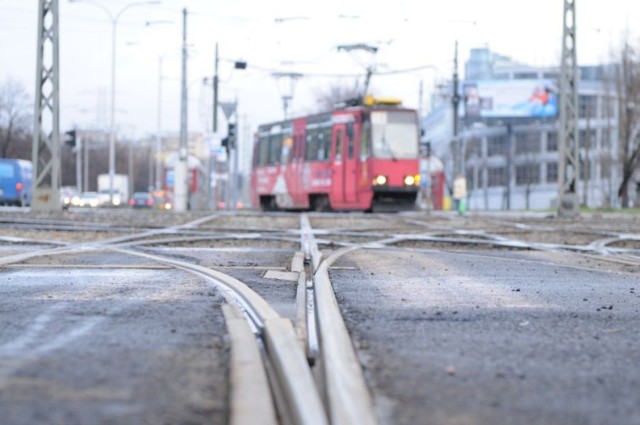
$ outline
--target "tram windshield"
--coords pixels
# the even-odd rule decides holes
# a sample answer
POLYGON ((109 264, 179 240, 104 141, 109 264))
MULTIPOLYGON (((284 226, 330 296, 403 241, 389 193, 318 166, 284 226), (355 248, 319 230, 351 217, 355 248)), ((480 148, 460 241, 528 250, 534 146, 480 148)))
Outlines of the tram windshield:
POLYGON ((409 111, 371 111, 371 120, 373 156, 385 159, 413 159, 418 158, 419 151, 418 131, 416 113, 409 111))

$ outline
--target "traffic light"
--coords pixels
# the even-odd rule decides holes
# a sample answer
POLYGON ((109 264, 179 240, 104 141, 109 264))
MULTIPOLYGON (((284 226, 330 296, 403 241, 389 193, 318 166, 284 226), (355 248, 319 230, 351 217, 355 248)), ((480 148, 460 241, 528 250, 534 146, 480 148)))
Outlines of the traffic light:
POLYGON ((221 146, 225 148, 228 154, 231 149, 235 149, 236 143, 236 130, 235 123, 228 123, 227 136, 221 140, 221 146))
POLYGON ((236 128, 235 123, 228 123, 228 130, 227 134, 228 142, 228 149, 235 149, 236 141, 236 128))
POLYGON ((64 143, 68 145, 72 148, 76 146, 76 130, 72 130, 65 132, 65 136, 64 143))

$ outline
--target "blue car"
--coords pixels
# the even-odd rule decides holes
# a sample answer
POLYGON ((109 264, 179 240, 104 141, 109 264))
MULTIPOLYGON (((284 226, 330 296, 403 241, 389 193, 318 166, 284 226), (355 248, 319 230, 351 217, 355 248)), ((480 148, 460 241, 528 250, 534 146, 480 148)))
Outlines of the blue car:
POLYGON ((27 206, 31 206, 32 194, 32 165, 31 161, 16 159, 12 159, 0 158, 0 204, 6 205, 27 206))

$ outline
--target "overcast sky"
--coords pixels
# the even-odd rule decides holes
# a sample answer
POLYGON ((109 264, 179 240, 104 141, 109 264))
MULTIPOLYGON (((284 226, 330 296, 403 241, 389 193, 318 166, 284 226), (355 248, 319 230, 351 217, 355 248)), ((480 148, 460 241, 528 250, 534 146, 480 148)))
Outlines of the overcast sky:
MULTIPOLYGON (((178 131, 180 118, 180 64, 183 7, 188 10, 188 34, 189 130, 199 131, 211 129, 212 88, 202 84, 203 78, 213 76, 214 46, 218 41, 220 49, 220 101, 238 100, 241 114, 253 128, 263 122, 281 119, 283 114, 281 96, 289 90, 290 78, 274 78, 273 72, 300 73, 306 75, 295 82, 291 114, 297 115, 317 110, 316 94, 332 84, 354 86, 358 78, 362 82, 366 67, 375 64, 376 71, 387 72, 430 66, 420 71, 372 76, 373 94, 400 97, 409 107, 418 107, 420 81, 425 85, 424 106, 435 83, 450 76, 453 68, 454 42, 459 41, 460 76, 470 48, 488 45, 492 51, 532 65, 559 65, 563 0, 451 0, 447 1, 413 0, 387 2, 366 0, 165 0, 159 5, 139 5, 127 9, 118 20, 116 56, 117 71, 116 120, 123 132, 138 135, 156 131, 159 66, 162 57, 162 75, 161 130, 178 131), (361 43, 378 47, 376 55, 361 50, 350 53, 338 50, 337 46, 361 43), (234 59, 248 62, 247 70, 233 70, 234 59)), ((61 124, 63 131, 74 126, 108 128, 110 114, 111 38, 112 25, 104 10, 86 1, 59 0, 60 15, 61 95, 61 124)), ((630 31, 629 39, 638 46, 639 0, 576 0, 578 35, 578 61, 584 65, 608 62, 612 46, 618 47, 623 33, 630 31)), ((0 0, 0 84, 12 79, 22 82, 30 93, 34 93, 37 31, 37 0, 0 0)), ((95 0, 116 14, 134 1, 116 0, 95 0)))

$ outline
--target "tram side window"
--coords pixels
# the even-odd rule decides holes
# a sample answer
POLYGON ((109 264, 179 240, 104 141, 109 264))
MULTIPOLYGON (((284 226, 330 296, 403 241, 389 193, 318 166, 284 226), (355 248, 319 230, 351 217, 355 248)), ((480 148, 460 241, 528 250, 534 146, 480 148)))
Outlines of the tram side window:
POLYGON ((278 165, 281 157, 282 143, 282 134, 272 134, 269 138, 269 143, 267 165, 278 165))
POLYGON ((282 164, 286 164, 290 162, 290 158, 293 154, 292 149, 293 151, 293 137, 289 136, 286 136, 284 140, 282 147, 281 159, 280 163, 282 164))
POLYGON ((296 161, 300 158, 301 154, 300 150, 301 150, 302 146, 301 146, 303 138, 303 136, 299 134, 294 136, 293 135, 292 142, 291 151, 288 157, 288 163, 292 163, 296 161))
POLYGON ((319 147, 317 156, 318 160, 325 161, 329 160, 331 144, 331 127, 326 127, 321 129, 319 135, 319 147))
POLYGON ((360 138, 360 154, 361 160, 365 160, 369 156, 370 146, 369 139, 370 141, 370 123, 366 120, 361 127, 360 138))
POLYGON ((259 139, 258 152, 258 156, 257 165, 262 166, 267 165, 268 161, 269 151, 269 140, 268 136, 260 136, 259 139))
POLYGON ((348 123, 347 126, 348 143, 347 150, 348 148, 347 156, 348 154, 348 159, 354 159, 355 147, 354 128, 352 123, 348 123))
POLYGON ((318 144, 318 129, 308 129, 306 139, 306 146, 305 161, 313 161, 317 160, 318 144))
POLYGON ((317 132, 316 141, 316 150, 315 159, 318 160, 324 160, 326 155, 324 139, 325 135, 324 134, 321 130, 317 132))
POLYGON ((343 132, 341 129, 337 131, 336 136, 336 144, 335 161, 339 162, 342 160, 343 142, 343 132))

